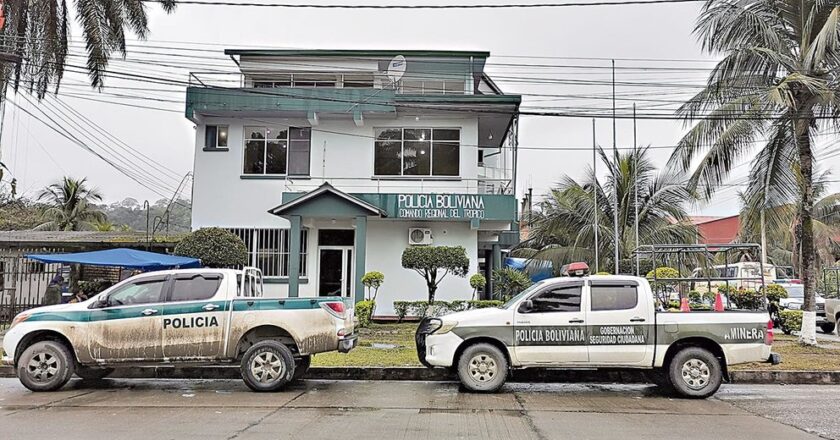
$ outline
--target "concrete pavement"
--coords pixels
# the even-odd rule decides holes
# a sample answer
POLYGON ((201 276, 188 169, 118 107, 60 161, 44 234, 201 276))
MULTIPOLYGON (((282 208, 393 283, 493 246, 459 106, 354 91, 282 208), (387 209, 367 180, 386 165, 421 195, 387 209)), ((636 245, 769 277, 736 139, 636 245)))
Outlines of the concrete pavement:
POLYGON ((655 393, 650 385, 508 384, 500 394, 485 395, 461 393, 455 383, 427 382, 402 382, 306 381, 280 393, 260 394, 250 392, 239 380, 151 380, 129 379, 88 382, 74 381, 56 393, 29 393, 14 379, 0 379, 0 439, 88 439, 100 436, 123 439, 335 439, 339 438, 408 439, 448 439, 453 438, 500 439, 699 439, 720 438, 797 440, 818 438, 798 428, 764 418, 769 416, 803 428, 814 428, 828 438, 840 438, 840 427, 829 410, 811 413, 811 395, 820 394, 819 407, 835 408, 840 386, 726 386, 718 399, 695 401, 665 398, 655 393), (788 411, 798 415, 788 419, 788 411), (761 405, 767 399, 774 404, 761 405), (811 414, 822 420, 812 421, 811 414))

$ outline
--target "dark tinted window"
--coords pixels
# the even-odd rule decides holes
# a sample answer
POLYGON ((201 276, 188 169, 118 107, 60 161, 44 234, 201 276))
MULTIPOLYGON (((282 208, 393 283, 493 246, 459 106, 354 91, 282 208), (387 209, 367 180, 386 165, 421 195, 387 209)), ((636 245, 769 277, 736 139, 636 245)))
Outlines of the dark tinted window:
POLYGON ((176 278, 170 296, 170 301, 191 301, 206 300, 212 298, 218 289, 221 281, 221 276, 216 274, 196 274, 187 276, 182 275, 176 278))
POLYGON ((545 312, 576 312, 580 310, 582 286, 578 285, 568 286, 551 288, 538 294, 531 299, 533 306, 532 312, 542 313, 545 312))
POLYGON ((634 285, 591 285, 591 311, 619 310, 626 310, 635 308, 638 301, 637 287, 634 285))
POLYGON ((108 295, 108 306, 134 305, 141 304, 162 302, 161 293, 165 283, 165 278, 141 279, 121 287, 108 295))

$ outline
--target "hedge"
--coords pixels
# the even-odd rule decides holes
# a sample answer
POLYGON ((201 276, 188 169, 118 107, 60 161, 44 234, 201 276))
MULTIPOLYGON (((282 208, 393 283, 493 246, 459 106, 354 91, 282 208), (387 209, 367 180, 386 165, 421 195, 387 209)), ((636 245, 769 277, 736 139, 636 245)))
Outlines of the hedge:
POLYGON ((374 301, 367 300, 361 301, 355 304, 355 315, 358 321, 358 326, 363 328, 369 326, 371 322, 372 314, 374 306, 374 301))
POLYGON ((452 313, 469 310, 502 306, 503 301, 491 300, 466 300, 438 301, 430 302, 423 300, 421 301, 394 301, 393 306, 398 319, 400 322, 407 316, 411 316, 419 318, 430 317, 437 317, 452 313))
POLYGON ((779 314, 782 329, 785 334, 790 334, 795 331, 800 331, 802 323, 802 316, 803 314, 801 310, 782 310, 779 314))

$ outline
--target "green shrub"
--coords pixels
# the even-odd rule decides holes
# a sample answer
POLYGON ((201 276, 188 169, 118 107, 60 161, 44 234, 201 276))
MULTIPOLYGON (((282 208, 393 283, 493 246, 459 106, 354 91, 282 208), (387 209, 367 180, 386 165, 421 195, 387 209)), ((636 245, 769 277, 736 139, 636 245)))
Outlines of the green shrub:
POLYGON ((499 300, 472 300, 468 302, 468 309, 470 310, 475 309, 490 308, 502 306, 503 302, 499 300))
POLYGON ((215 228, 202 228, 189 234, 180 241, 174 249, 174 254, 200 259, 202 264, 207 267, 220 268, 245 266, 248 262, 248 252, 245 244, 238 236, 227 230, 213 227, 215 228))
POLYGON ((789 334, 795 331, 800 331, 802 323, 802 314, 803 314, 801 310, 783 310, 779 312, 779 317, 781 321, 781 325, 782 329, 785 334, 789 334))
POLYGON ((788 294, 786 289, 780 285, 776 284, 770 284, 765 286, 765 290, 768 301, 772 303, 777 303, 783 298, 787 298, 788 294))
POLYGON ((109 287, 114 284, 110 281, 102 279, 96 279, 89 281, 79 281, 78 284, 79 290, 84 294, 89 297, 98 294, 109 287))
POLYGON ((469 301, 465 300, 454 300, 449 302, 449 310, 452 312, 458 312, 467 310, 469 306, 469 301))
POLYGON ((525 272, 510 268, 501 268, 493 271, 492 278, 493 278, 494 294, 497 298, 507 299, 519 293, 529 287, 533 284, 531 280, 525 272))
POLYGON ((764 295, 756 290, 738 288, 740 289, 730 289, 729 296, 730 301, 739 309, 750 310, 758 310, 764 308, 764 295))
POLYGON ((355 304, 355 315, 358 320, 358 326, 363 328, 369 326, 371 322, 374 305, 374 301, 366 300, 365 301, 361 301, 355 304))
POLYGON ((401 259, 402 268, 415 270, 423 277, 427 285, 428 295, 428 303, 433 303, 439 283, 449 274, 460 277, 465 277, 469 267, 470 261, 463 246, 411 246, 404 250, 401 259))
POLYGON ((486 282, 487 282, 486 278, 483 274, 477 273, 470 277, 469 281, 470 285, 473 289, 473 294, 472 299, 476 299, 478 291, 486 286, 486 282))
POLYGON ((399 322, 402 322, 408 313, 409 303, 408 301, 394 301, 393 304, 394 310, 399 322))
POLYGON ((688 292, 689 301, 693 304, 700 304, 702 303, 704 298, 702 294, 698 291, 694 290, 688 292))
POLYGON ((361 280, 362 284, 367 288, 368 294, 367 299, 375 302, 378 291, 384 282, 384 273, 377 271, 371 271, 364 274, 361 280))

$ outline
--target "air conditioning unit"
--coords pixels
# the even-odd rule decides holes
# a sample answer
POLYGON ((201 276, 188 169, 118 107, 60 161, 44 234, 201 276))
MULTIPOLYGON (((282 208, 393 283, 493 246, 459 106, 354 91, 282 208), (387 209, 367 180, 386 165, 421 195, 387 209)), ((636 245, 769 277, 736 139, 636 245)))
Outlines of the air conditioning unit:
POLYGON ((427 228, 409 228, 408 235, 408 240, 410 245, 431 245, 433 240, 432 239, 432 234, 431 229, 427 228))

